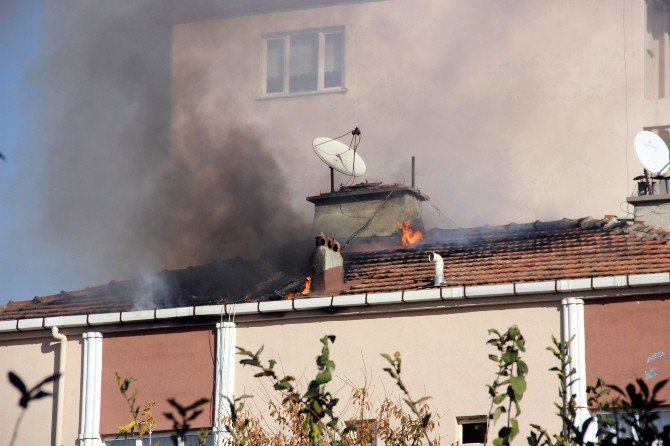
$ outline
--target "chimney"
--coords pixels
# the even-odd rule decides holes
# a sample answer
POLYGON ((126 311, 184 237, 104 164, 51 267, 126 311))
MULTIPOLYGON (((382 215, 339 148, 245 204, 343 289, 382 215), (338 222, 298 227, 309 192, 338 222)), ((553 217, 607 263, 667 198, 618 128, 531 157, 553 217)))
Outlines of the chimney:
POLYGON ((340 239, 347 239, 359 230, 358 236, 362 237, 377 236, 389 236, 398 231, 395 222, 410 221, 414 227, 422 228, 421 213, 421 203, 430 198, 415 188, 397 184, 383 185, 379 183, 363 183, 347 187, 341 187, 339 191, 326 193, 306 198, 315 205, 315 210, 312 230, 313 234, 323 232, 340 239))
POLYGON ((341 254, 341 246, 339 242, 330 236, 321 233, 316 238, 316 247, 313 254, 312 261, 312 291, 317 292, 339 293, 344 287, 344 277, 343 258, 341 254))
POLYGON ((644 177, 636 177, 637 182, 637 195, 629 197, 625 200, 634 206, 634 221, 665 230, 670 232, 670 178, 662 177, 657 177, 645 179, 644 177))

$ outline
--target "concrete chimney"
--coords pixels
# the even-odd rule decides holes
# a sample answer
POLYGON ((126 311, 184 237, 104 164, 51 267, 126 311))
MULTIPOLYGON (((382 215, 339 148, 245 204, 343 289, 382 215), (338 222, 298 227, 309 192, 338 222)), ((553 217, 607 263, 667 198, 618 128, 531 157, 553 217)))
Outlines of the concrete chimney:
POLYGON ((312 291, 317 293, 321 292, 338 293, 344 288, 344 265, 343 258, 341 254, 341 246, 339 242, 330 236, 321 233, 316 238, 316 247, 313 254, 312 261, 312 291))
POLYGON ((342 188, 336 192, 325 193, 306 198, 315 205, 315 210, 312 231, 313 235, 323 232, 345 241, 357 231, 364 227, 358 235, 359 237, 380 236, 388 236, 398 232, 395 222, 410 221, 415 228, 422 228, 421 213, 421 203, 430 198, 417 189, 402 185, 382 185, 378 183, 363 184, 342 188))
POLYGON ((625 200, 634 206, 634 220, 641 223, 668 231, 670 231, 670 178, 655 178, 648 182, 643 179, 639 179, 637 191, 638 195, 629 197, 625 200))

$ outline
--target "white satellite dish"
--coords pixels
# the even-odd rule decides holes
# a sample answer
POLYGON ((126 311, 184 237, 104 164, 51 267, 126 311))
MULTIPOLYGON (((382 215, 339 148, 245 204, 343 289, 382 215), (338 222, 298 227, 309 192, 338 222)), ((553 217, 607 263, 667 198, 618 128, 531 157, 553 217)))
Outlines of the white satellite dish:
POLYGON ((664 141, 656 134, 650 131, 641 131, 634 137, 634 149, 637 156, 644 167, 646 169, 654 175, 662 174, 670 165, 670 152, 664 141))
POLYGON ((350 147, 343 143, 337 140, 325 137, 316 137, 313 142, 313 148, 318 157, 325 163, 332 168, 345 175, 358 177, 366 174, 366 166, 361 156, 350 147))

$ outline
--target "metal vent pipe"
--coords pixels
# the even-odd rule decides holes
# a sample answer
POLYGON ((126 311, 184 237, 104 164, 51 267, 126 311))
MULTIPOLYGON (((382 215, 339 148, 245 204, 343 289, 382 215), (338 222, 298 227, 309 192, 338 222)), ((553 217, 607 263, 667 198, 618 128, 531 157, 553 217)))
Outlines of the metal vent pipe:
POLYGON ((433 281, 433 286, 438 286, 444 283, 444 263, 443 258, 438 254, 432 251, 429 255, 428 260, 435 264, 435 269, 433 281))

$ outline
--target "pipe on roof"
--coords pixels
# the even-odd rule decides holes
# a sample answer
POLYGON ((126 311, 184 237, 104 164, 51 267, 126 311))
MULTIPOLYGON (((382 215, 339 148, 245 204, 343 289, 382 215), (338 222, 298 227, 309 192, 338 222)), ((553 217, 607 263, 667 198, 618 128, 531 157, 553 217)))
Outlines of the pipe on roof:
POLYGON ((51 327, 51 334, 54 339, 59 341, 60 347, 59 351, 58 368, 59 377, 57 380, 56 407, 56 415, 54 423, 55 427, 54 438, 54 446, 62 446, 62 426, 65 390, 65 381, 63 378, 65 372, 66 362, 66 355, 67 337, 63 334, 59 332, 59 328, 56 326, 51 327))
POLYGON ((435 264, 435 269, 433 281, 433 285, 436 286, 442 285, 444 282, 444 262, 442 257, 438 254, 434 252, 430 252, 428 259, 429 261, 435 264))

